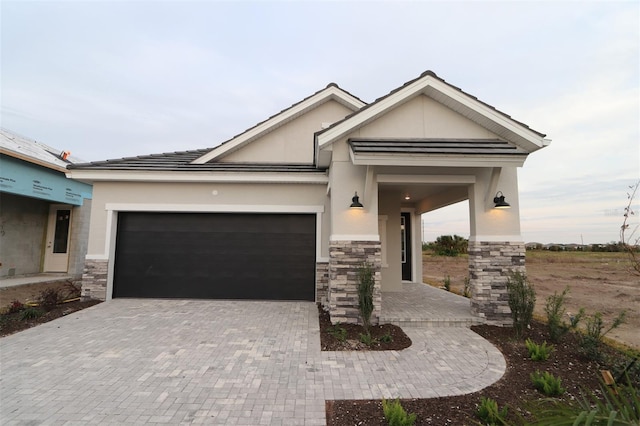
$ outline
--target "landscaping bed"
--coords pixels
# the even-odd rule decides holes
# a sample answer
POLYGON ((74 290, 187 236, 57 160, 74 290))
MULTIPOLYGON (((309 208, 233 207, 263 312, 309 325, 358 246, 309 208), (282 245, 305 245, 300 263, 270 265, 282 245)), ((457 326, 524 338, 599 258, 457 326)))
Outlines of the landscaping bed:
MULTIPOLYGON (((630 357, 609 347, 602 347, 603 362, 588 359, 579 352, 580 345, 578 336, 574 334, 565 335, 546 361, 532 361, 524 342, 527 337, 539 344, 549 340, 547 325, 534 321, 521 338, 515 338, 513 329, 484 325, 471 327, 473 331, 481 335, 497 347, 503 354, 507 362, 506 374, 496 383, 478 392, 459 396, 425 399, 401 399, 400 402, 407 412, 417 414, 416 425, 473 425, 482 424, 476 415, 477 408, 482 396, 494 399, 500 407, 509 406, 505 424, 518 425, 534 420, 530 412, 535 404, 546 397, 534 388, 529 375, 537 370, 546 371, 561 379, 561 385, 567 390, 558 400, 571 402, 581 395, 583 389, 598 390, 601 384, 601 370, 610 369, 614 377, 620 369, 630 361, 630 357)), ((357 425, 387 425, 383 413, 381 400, 337 400, 326 402, 327 425, 332 426, 357 425)), ((640 365, 630 371, 636 387, 640 384, 640 365)))

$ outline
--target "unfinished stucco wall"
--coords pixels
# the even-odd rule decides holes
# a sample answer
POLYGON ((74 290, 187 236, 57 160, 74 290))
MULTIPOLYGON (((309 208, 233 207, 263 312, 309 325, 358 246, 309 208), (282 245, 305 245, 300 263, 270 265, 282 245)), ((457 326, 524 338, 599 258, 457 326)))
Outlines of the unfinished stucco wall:
POLYGON ((5 193, 0 193, 0 277, 39 273, 41 269, 43 253, 43 243, 46 231, 49 207, 49 203, 42 200, 5 193))
POLYGON ((83 273, 85 257, 87 253, 88 245, 88 239, 90 222, 91 204, 91 199, 83 199, 83 206, 73 206, 72 220, 70 233, 69 258, 68 273, 75 277, 80 278, 83 273))

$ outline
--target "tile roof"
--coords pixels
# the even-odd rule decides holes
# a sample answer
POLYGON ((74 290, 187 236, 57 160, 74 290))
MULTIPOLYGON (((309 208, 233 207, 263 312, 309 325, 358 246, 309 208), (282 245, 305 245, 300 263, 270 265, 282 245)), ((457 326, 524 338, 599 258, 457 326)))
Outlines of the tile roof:
POLYGON ((195 150, 148 155, 70 165, 68 169, 115 170, 146 170, 169 171, 187 171, 250 172, 256 171, 267 172, 318 172, 317 168, 313 165, 257 163, 228 163, 220 162, 216 163, 190 164, 193 160, 207 153, 210 149, 195 150))

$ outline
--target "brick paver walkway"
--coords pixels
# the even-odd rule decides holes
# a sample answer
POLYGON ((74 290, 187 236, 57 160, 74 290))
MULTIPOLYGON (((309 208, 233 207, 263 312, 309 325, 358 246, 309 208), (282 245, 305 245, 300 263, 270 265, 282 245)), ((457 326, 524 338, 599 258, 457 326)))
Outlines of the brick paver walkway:
POLYGON ((405 330, 414 344, 401 352, 320 352, 317 307, 311 302, 277 302, 141 300, 116 299, 28 330, 0 339, 0 424, 8 425, 63 424, 67 425, 164 423, 168 424, 325 425, 324 405, 326 399, 411 398, 444 396, 476 391, 498 380, 505 371, 504 359, 497 349, 467 328, 410 328, 405 330))

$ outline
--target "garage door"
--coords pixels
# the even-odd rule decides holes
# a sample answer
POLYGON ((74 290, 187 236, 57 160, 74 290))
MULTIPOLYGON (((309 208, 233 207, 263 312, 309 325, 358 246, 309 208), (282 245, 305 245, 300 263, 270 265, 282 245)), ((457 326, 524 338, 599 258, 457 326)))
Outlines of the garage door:
POLYGON ((166 213, 129 212, 118 215, 113 297, 241 299, 286 300, 315 300, 315 214, 244 214, 166 213))

